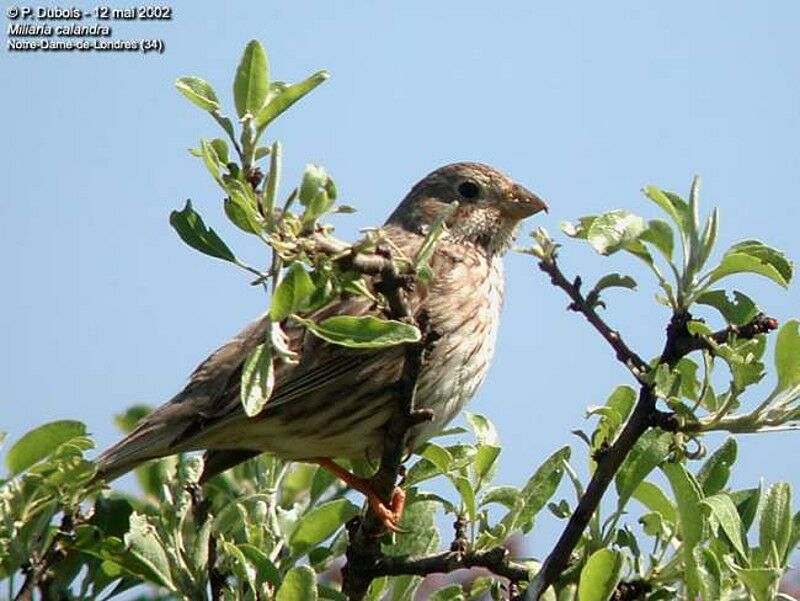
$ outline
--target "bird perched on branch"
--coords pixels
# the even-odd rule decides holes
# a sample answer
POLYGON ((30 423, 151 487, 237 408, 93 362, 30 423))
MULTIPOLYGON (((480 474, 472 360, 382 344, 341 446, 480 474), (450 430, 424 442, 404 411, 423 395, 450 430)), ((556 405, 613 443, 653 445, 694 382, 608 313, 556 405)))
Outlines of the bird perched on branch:
MULTIPOLYGON (((241 370, 246 357, 265 339, 265 317, 260 318, 211 355, 192 374, 184 390, 140 422, 134 431, 98 458, 99 476, 109 481, 151 459, 186 451, 207 450, 203 480, 265 451, 287 459, 319 463, 368 496, 370 504, 389 528, 396 528, 400 508, 394 499, 388 508, 367 483, 332 462, 336 458, 380 458, 386 429, 397 405, 397 384, 405 361, 402 345, 378 350, 359 350, 332 344, 318 338, 291 319, 284 325, 291 349, 299 355, 297 364, 278 363, 273 394, 259 416, 247 417, 240 401, 241 370)), ((417 183, 391 215, 382 230, 387 240, 409 258, 415 255, 438 216, 447 210, 446 231, 439 239, 428 262, 434 275, 430 282, 414 286, 405 297, 413 316, 423 315, 436 340, 424 354, 416 382, 416 408, 431 410, 433 419, 410 429, 406 446, 410 451, 446 425, 475 393, 484 379, 494 351, 504 287, 502 258, 512 242, 520 220, 548 208, 540 198, 495 169, 483 164, 465 162, 442 166, 417 183)), ((336 299, 310 317, 319 319, 336 315, 371 315, 386 317, 369 297, 349 296, 336 299)))

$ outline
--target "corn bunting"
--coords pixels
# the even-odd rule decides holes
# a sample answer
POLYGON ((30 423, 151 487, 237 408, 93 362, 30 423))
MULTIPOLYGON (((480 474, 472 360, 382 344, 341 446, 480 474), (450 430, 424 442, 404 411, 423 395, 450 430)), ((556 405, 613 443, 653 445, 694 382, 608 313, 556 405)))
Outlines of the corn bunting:
MULTIPOLYGON (((287 459, 319 463, 365 494, 388 527, 395 527, 399 514, 399 501, 387 508, 366 483, 332 462, 334 458, 380 458, 385 430, 397 402, 397 383, 402 370, 404 352, 402 346, 376 350, 358 350, 324 342, 290 319, 284 325, 292 349, 300 356, 297 364, 278 364, 273 395, 259 416, 247 417, 240 401, 240 376, 244 360, 264 338, 266 317, 261 317, 212 354, 193 372, 185 389, 146 418, 126 438, 99 456, 99 475, 109 481, 148 460, 186 451, 207 449, 204 480, 266 450, 287 459)), ((416 408, 432 410, 434 418, 409 430, 407 446, 411 451, 446 425, 475 393, 485 377, 494 351, 504 286, 502 257, 510 246, 520 220, 547 208, 542 199, 493 168, 479 163, 456 163, 437 169, 416 184, 388 219, 383 229, 385 237, 408 257, 414 256, 437 217, 457 202, 429 261, 433 276, 430 282, 415 285, 406 299, 414 314, 426 313, 429 329, 436 333, 435 342, 427 349, 417 379, 416 408)), ((366 297, 340 297, 311 316, 314 320, 337 315, 380 315, 382 310, 366 297)))

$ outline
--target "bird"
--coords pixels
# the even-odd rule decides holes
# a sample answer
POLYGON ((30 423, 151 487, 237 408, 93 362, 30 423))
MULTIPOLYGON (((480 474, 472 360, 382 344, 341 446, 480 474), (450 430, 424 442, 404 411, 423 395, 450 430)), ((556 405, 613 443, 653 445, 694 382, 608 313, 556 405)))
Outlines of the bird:
MULTIPOLYGON (((282 325, 298 362, 277 364, 273 394, 259 415, 247 417, 240 400, 241 373, 245 360, 265 337, 266 313, 213 353, 194 370, 184 388, 169 401, 141 420, 132 432, 97 458, 98 477, 109 482, 147 461, 183 452, 206 450, 202 483, 223 471, 266 451, 288 460, 317 463, 366 495, 369 504, 388 529, 397 530, 404 497, 398 488, 388 505, 371 488, 368 481, 346 471, 335 459, 380 458, 386 429, 398 403, 397 386, 404 360, 403 345, 376 350, 350 348, 323 341, 290 317, 282 325)), ((486 376, 495 348, 504 289, 503 259, 522 220, 548 208, 541 198, 490 165, 463 161, 437 168, 417 183, 394 210, 382 228, 384 238, 408 257, 414 257, 437 219, 446 216, 445 227, 428 261, 433 279, 410 289, 406 300, 414 317, 425 313, 434 341, 424 354, 416 382, 415 409, 430 410, 433 419, 410 428, 405 445, 410 452, 441 430, 473 397, 486 376)), ((350 295, 338 297, 308 317, 316 320, 337 315, 388 317, 372 297, 350 295)))

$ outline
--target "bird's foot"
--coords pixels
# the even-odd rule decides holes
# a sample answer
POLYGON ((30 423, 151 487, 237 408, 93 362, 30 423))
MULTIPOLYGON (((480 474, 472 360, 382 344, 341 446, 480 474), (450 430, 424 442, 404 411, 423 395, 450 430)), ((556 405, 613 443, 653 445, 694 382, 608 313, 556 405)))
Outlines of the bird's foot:
POLYGON ((316 458, 312 461, 331 472, 344 482, 367 497, 368 503, 371 509, 387 529, 391 531, 401 533, 406 531, 399 527, 399 521, 402 515, 405 502, 405 491, 399 487, 395 487, 388 506, 374 490, 368 480, 355 475, 346 470, 328 458, 316 458))
POLYGON ((388 507, 386 505, 374 491, 366 492, 365 491, 370 507, 386 528, 394 532, 403 533, 407 532, 399 527, 399 521, 402 515, 405 502, 405 491, 399 487, 395 487, 392 496, 391 501, 388 507))

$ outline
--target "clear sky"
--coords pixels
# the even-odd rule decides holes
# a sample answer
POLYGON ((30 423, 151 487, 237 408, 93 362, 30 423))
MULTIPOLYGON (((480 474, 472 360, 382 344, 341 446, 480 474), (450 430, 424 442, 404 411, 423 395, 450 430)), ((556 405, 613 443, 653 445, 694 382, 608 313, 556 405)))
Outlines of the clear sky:
MULTIPOLYGON (((4 117, 0 254, 4 284, 0 300, 1 427, 13 439, 38 424, 63 417, 86 421, 101 448, 117 439, 111 416, 136 402, 160 403, 179 390, 192 367, 265 307, 265 297, 237 269, 194 252, 181 243, 168 224, 168 213, 188 199, 240 254, 257 264, 260 250, 225 223, 219 191, 187 148, 217 134, 216 124, 173 89, 175 78, 194 73, 213 83, 230 108, 230 81, 242 49, 251 37, 262 40, 270 54, 273 78, 295 81, 320 68, 328 68, 332 79, 284 116, 272 133, 284 143, 285 182, 297 182, 305 162, 323 163, 336 179, 342 198, 361 211, 336 221, 340 237, 352 238, 358 228, 381 223, 414 182, 438 165, 457 160, 480 160, 501 168, 549 201, 552 212, 524 226, 544 225, 556 233, 558 221, 613 208, 630 208, 652 218, 658 213, 638 192, 647 182, 685 193, 694 174, 702 175, 704 208, 721 207, 721 244, 756 236, 799 258, 797 196, 800 189, 800 5, 796 2, 475 2, 267 2, 220 3, 174 2, 174 20, 166 23, 111 23, 117 38, 164 38, 164 55, 15 53, 0 51, 0 112, 4 117)), ((584 407, 602 402, 613 387, 632 380, 581 317, 564 311, 566 300, 525 255, 507 259, 507 295, 497 355, 489 378, 471 407, 495 420, 505 445, 498 482, 520 484, 557 446, 573 444, 581 470, 586 456, 570 429, 584 426, 584 407)), ((652 301, 654 287, 631 258, 601 259, 577 243, 567 242, 562 252, 563 269, 591 281, 611 270, 641 276, 638 292, 611 292, 606 316, 645 358, 659 353, 667 311, 652 301)), ((786 479, 800 486, 800 433, 742 437, 734 485, 786 479)), ((735 282, 780 321, 800 315, 797 285, 787 292, 752 276, 735 282)), ((559 524, 547 517, 528 539, 529 548, 540 554, 550 547, 559 524)), ((773 384, 766 381, 755 401, 773 384)))

